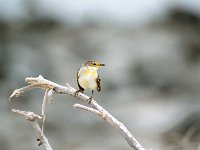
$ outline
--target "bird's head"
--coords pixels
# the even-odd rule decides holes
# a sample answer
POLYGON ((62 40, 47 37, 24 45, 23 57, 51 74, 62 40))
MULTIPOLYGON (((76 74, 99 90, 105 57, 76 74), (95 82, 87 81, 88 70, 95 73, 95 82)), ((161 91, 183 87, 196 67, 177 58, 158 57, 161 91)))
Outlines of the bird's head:
POLYGON ((104 66, 106 65, 101 63, 98 61, 94 60, 90 60, 85 62, 84 61, 83 66, 86 66, 98 68, 102 66, 104 66))

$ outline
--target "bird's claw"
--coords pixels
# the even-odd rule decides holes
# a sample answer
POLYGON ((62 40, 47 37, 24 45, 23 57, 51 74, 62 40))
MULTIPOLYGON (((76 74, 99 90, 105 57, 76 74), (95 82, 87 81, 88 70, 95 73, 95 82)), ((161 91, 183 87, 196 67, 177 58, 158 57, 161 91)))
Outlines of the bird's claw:
POLYGON ((87 99, 88 104, 91 104, 91 102, 93 99, 93 97, 89 97, 91 98, 87 99))
POLYGON ((83 91, 79 90, 78 90, 74 92, 75 96, 78 96, 79 92, 83 93, 83 91))

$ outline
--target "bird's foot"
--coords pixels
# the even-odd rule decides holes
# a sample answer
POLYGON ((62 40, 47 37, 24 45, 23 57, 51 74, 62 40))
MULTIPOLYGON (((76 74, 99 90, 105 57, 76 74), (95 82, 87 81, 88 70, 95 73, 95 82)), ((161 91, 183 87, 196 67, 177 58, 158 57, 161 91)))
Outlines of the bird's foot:
POLYGON ((91 104, 91 102, 93 99, 93 97, 89 97, 91 98, 87 99, 88 104, 91 104))
POLYGON ((83 93, 83 91, 79 90, 78 90, 74 92, 75 96, 78 96, 79 92, 83 93))

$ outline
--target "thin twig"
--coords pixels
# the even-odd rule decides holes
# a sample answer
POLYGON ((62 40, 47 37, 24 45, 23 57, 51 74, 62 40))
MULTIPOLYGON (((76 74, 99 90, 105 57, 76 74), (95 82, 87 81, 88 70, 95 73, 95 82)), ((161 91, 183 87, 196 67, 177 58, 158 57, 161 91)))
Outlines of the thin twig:
POLYGON ((37 85, 32 84, 27 86, 26 86, 19 89, 14 90, 14 92, 10 95, 9 99, 10 101, 12 97, 13 99, 14 95, 15 97, 19 97, 19 96, 24 94, 26 92, 31 90, 37 86, 37 85))
POLYGON ((85 110, 91 112, 100 116, 101 114, 102 113, 97 110, 90 107, 89 107, 79 104, 78 105, 77 103, 72 106, 75 108, 77 108, 85 110))
POLYGON ((50 90, 49 90, 47 95, 48 97, 48 103, 52 104, 51 103, 53 102, 51 101, 54 94, 56 94, 56 92, 52 89, 50 90))
POLYGON ((12 112, 23 116, 28 120, 30 121, 33 128, 37 137, 37 139, 40 139, 42 143, 44 149, 47 150, 52 150, 52 149, 49 143, 47 138, 46 138, 44 134, 42 136, 41 132, 42 134, 42 131, 38 124, 37 119, 42 119, 42 117, 32 112, 28 112, 14 109, 12 109, 12 112))
MULTIPOLYGON (((113 127, 117 129, 121 134, 130 146, 135 150, 145 150, 142 146, 133 136, 125 126, 102 107, 93 99, 92 98, 90 105, 93 109, 101 113, 101 117, 108 123, 113 127)), ((66 86, 62 86, 58 84, 43 78, 42 76, 38 76, 40 77, 32 78, 34 77, 27 78, 24 80, 37 88, 43 88, 41 89, 51 90, 53 89, 56 93, 61 94, 67 94, 77 98, 78 99, 86 103, 90 97, 84 94, 79 92, 80 93, 76 94, 76 90, 67 83, 66 86)), ((14 93, 11 96, 11 97, 18 96, 18 94, 14 93)), ((91 109, 86 108, 86 110, 90 110, 91 109)), ((83 108, 82 105, 81 108, 83 108)), ((18 90, 20 90, 19 88, 18 90)), ((91 112, 93 111, 89 111, 91 112)))
POLYGON ((44 122, 46 118, 45 111, 45 109, 46 103, 48 99, 48 95, 49 89, 46 89, 43 100, 42 107, 42 115, 41 113, 42 119, 42 130, 41 135, 43 135, 44 127, 44 122))

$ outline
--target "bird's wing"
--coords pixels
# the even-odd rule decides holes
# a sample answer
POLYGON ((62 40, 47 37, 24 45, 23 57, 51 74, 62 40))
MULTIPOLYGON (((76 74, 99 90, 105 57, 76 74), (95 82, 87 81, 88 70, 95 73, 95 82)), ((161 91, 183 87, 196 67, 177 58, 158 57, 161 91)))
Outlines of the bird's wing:
POLYGON ((77 82, 79 89, 79 91, 84 91, 84 88, 81 87, 78 80, 79 80, 80 75, 79 74, 80 68, 79 71, 77 73, 77 82))
POLYGON ((100 82, 101 80, 99 76, 99 74, 97 80, 96 78, 97 87, 97 91, 100 92, 101 90, 101 86, 100 82))

